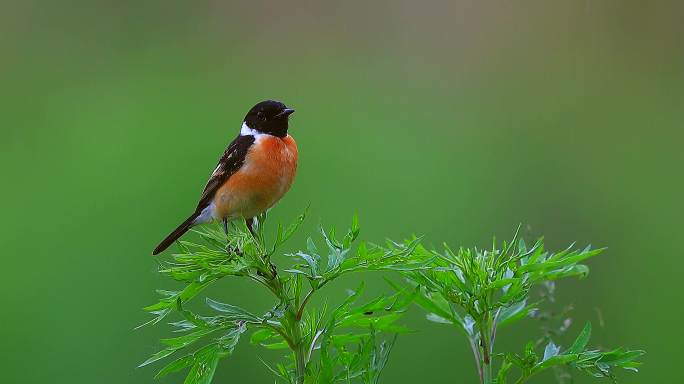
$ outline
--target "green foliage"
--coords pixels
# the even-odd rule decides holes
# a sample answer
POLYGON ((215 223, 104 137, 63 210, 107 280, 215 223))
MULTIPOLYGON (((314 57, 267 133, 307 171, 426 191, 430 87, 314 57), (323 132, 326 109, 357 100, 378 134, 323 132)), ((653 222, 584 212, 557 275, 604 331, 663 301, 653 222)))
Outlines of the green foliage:
POLYGON ((287 227, 279 226, 270 246, 264 233, 265 214, 257 220, 255 237, 241 226, 228 236, 219 228, 208 228, 198 233, 202 243, 180 242, 181 252, 162 264, 160 273, 185 285, 178 291, 160 290, 161 300, 145 308, 154 317, 144 325, 157 324, 172 314, 180 318, 169 323, 180 336, 160 340, 164 347, 140 365, 144 366, 172 356, 176 357, 156 374, 158 378, 187 369, 185 383, 210 383, 220 360, 232 354, 243 335, 248 334, 251 343, 273 350, 284 350, 286 357, 274 365, 262 361, 279 382, 291 384, 377 383, 398 335, 409 331, 397 322, 412 302, 425 309, 429 321, 453 327, 466 336, 475 359, 481 384, 507 384, 514 371, 520 372, 515 384, 524 383, 537 374, 547 370, 573 369, 596 377, 615 379, 615 369, 636 370, 643 352, 619 349, 604 351, 588 348, 592 328, 588 323, 571 345, 564 349, 551 340, 567 330, 571 322, 565 321, 560 332, 549 331, 542 337, 527 344, 522 353, 495 353, 496 334, 508 325, 533 316, 541 317, 540 306, 553 292, 555 280, 571 277, 583 278, 590 270, 582 262, 601 253, 602 249, 576 249, 572 246, 559 252, 546 252, 542 238, 529 247, 517 236, 497 247, 495 240, 490 249, 460 248, 455 251, 445 245, 442 252, 426 249, 415 236, 401 243, 388 241, 382 246, 358 240, 359 230, 357 218, 339 240, 334 229, 320 231, 320 239, 307 238, 304 250, 282 254, 280 249, 298 229, 304 219, 303 214, 287 227), (363 302, 364 287, 363 283, 332 310, 325 304, 315 309, 309 302, 319 291, 342 275, 364 271, 394 271, 404 276, 409 284, 405 286, 389 281, 396 293, 363 302), (273 295, 273 306, 264 314, 211 298, 203 298, 209 315, 201 315, 187 309, 185 304, 201 295, 204 289, 226 277, 247 279, 273 295), (547 291, 538 301, 530 298, 535 286, 547 291), (286 268, 278 268, 272 261, 273 256, 288 264, 286 268))
MULTIPOLYGON (((559 252, 549 252, 544 249, 543 239, 539 239, 529 248, 517 233, 510 242, 504 242, 500 248, 493 242, 491 249, 463 248, 454 251, 445 244, 443 252, 429 250, 421 246, 414 247, 418 259, 432 260, 430 267, 403 272, 407 279, 417 290, 415 302, 428 312, 426 318, 432 322, 452 325, 466 336, 472 349, 481 383, 506 383, 511 369, 516 366, 522 373, 518 383, 525 382, 532 376, 551 367, 566 366, 588 373, 596 377, 614 377, 613 372, 616 367, 635 370, 638 365, 634 360, 642 355, 643 351, 624 351, 619 349, 608 352, 586 349, 591 329, 588 324, 570 348, 562 352, 560 347, 549 341, 540 359, 535 351, 535 343, 529 343, 523 355, 502 354, 495 356, 494 349, 497 333, 503 327, 527 317, 539 309, 540 301, 530 301, 530 292, 536 286, 550 283, 558 279, 570 277, 584 278, 590 270, 582 262, 601 253, 602 249, 575 249, 571 246, 559 252), (493 358, 503 356, 497 376, 493 375, 493 358)), ((401 289, 400 285, 394 284, 395 288, 401 289)))
POLYGON ((636 370, 640 363, 635 360, 645 353, 641 351, 625 351, 619 348, 611 351, 603 351, 587 349, 591 333, 591 324, 587 323, 570 347, 561 352, 561 347, 556 345, 552 340, 547 343, 541 358, 535 351, 534 343, 529 343, 522 355, 505 355, 505 362, 500 370, 497 383, 501 384, 505 383, 505 375, 509 365, 517 366, 521 372, 521 376, 515 383, 524 383, 531 377, 547 369, 559 366, 568 366, 598 378, 604 377, 615 380, 614 369, 619 368, 637 371, 636 370))
POLYGON ((359 231, 358 221, 355 217, 351 227, 339 241, 334 230, 321 230, 322 251, 311 237, 307 239, 306 250, 284 256, 292 264, 281 273, 271 259, 297 230, 304 219, 304 214, 287 227, 279 226, 273 243, 268 247, 264 230, 265 214, 257 220, 255 237, 242 226, 228 236, 219 228, 209 228, 197 232, 203 241, 199 244, 184 241, 180 242, 181 252, 162 264, 160 273, 185 284, 180 291, 158 291, 162 297, 157 303, 144 308, 155 317, 143 325, 157 324, 174 312, 182 319, 170 323, 182 336, 160 340, 165 347, 140 365, 144 366, 174 355, 182 355, 158 371, 157 378, 188 368, 185 383, 210 383, 220 359, 231 355, 243 334, 251 332, 250 341, 265 348, 288 350, 291 357, 273 366, 263 362, 282 383, 325 383, 346 382, 377 383, 398 334, 408 331, 397 322, 415 295, 415 290, 402 290, 390 296, 380 296, 363 304, 356 305, 364 290, 362 285, 334 310, 306 306, 313 296, 327 284, 344 274, 361 271, 422 269, 426 265, 415 258, 416 239, 404 245, 390 243, 385 247, 362 242, 355 246, 359 231), (273 309, 263 314, 256 314, 246 309, 210 298, 205 298, 206 308, 214 313, 204 317, 185 308, 185 304, 197 297, 208 287, 225 277, 245 278, 268 290, 274 297, 273 309), (384 340, 383 335, 392 336, 384 340))
POLYGON ((591 333, 591 324, 587 323, 582 331, 570 347, 561 353, 561 348, 551 341, 545 346, 543 356, 540 360, 531 345, 525 349, 524 355, 507 356, 508 360, 521 369, 523 374, 519 382, 524 382, 530 377, 549 368, 561 365, 566 365, 587 373, 595 377, 606 377, 613 378, 612 369, 619 368, 635 370, 641 364, 634 360, 643 355, 643 351, 625 351, 618 349, 606 352, 595 350, 588 350, 587 346, 591 333))

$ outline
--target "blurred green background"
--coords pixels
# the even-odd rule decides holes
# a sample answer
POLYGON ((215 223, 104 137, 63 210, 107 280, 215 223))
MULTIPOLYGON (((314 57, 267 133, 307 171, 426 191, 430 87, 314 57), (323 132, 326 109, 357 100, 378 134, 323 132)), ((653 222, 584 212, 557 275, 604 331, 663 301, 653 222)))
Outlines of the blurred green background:
MULTIPOLYGON (((558 249, 572 242, 610 247, 604 255, 589 262, 593 272, 584 280, 559 283, 558 303, 574 304, 572 335, 588 320, 595 324, 594 344, 647 349, 641 374, 621 374, 623 383, 681 382, 684 376, 678 365, 681 334, 682 221, 684 84, 684 2, 598 0, 572 1, 357 1, 334 2, 22 1, 0 4, 0 104, 3 231, 1 347, 3 383, 150 383, 157 367, 134 368, 159 346, 156 339, 169 333, 164 327, 131 330, 149 318, 140 308, 155 301, 154 289, 177 286, 158 276, 151 248, 192 210, 205 181, 226 144, 237 134, 242 117, 256 101, 274 97, 297 109, 290 127, 300 146, 300 170, 292 191, 271 213, 275 221, 288 221, 310 204, 310 214, 302 234, 289 245, 294 250, 320 223, 342 227, 358 212, 364 238, 373 241, 424 233, 428 244, 488 245, 493 235, 507 239, 520 222, 528 239, 545 234, 549 248, 558 249)), ((399 338, 382 382, 473 383, 477 377, 465 341, 448 327, 426 322, 417 308, 404 321, 419 332, 399 338)), ((277 358, 242 341, 233 357, 220 364, 216 382, 272 383, 257 357, 277 358)), ((260 310, 268 307, 267 296, 247 284, 229 281, 212 290, 212 296, 260 310)), ((498 346, 503 350, 520 350, 528 335, 538 334, 535 321, 509 330, 498 346)), ((359 281, 351 277, 328 289, 332 302, 359 281)), ((388 290, 380 275, 364 275, 375 293, 388 290)), ((182 383, 180 374, 161 382, 182 383)), ((578 375, 578 384, 594 381, 578 375)))

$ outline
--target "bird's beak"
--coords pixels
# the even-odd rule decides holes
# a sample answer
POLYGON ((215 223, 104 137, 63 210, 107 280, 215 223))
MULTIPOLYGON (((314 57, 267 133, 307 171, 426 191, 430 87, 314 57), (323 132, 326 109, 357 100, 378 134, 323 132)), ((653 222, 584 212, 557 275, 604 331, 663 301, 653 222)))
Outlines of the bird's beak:
POLYGON ((279 117, 287 117, 296 111, 293 109, 292 109, 287 108, 283 110, 276 116, 279 117))

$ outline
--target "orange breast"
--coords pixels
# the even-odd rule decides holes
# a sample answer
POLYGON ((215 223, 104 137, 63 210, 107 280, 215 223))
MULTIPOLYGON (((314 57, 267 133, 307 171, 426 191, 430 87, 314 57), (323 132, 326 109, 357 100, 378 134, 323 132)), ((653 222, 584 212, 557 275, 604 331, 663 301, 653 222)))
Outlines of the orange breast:
POLYGON ((275 204, 289 189, 294 179, 296 172, 298 155, 296 143, 290 135, 280 138, 269 135, 260 135, 247 153, 244 164, 217 192, 214 198, 217 215, 221 217, 235 218, 240 217, 251 218, 263 212, 275 204))

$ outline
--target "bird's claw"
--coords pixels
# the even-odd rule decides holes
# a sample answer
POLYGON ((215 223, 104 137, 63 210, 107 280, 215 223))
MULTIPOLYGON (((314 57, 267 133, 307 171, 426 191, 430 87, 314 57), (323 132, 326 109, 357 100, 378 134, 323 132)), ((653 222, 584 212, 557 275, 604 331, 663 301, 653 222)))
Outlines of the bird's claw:
POLYGON ((225 250, 226 252, 230 254, 234 254, 238 256, 242 256, 243 254, 242 250, 235 246, 230 245, 226 245, 225 250))

